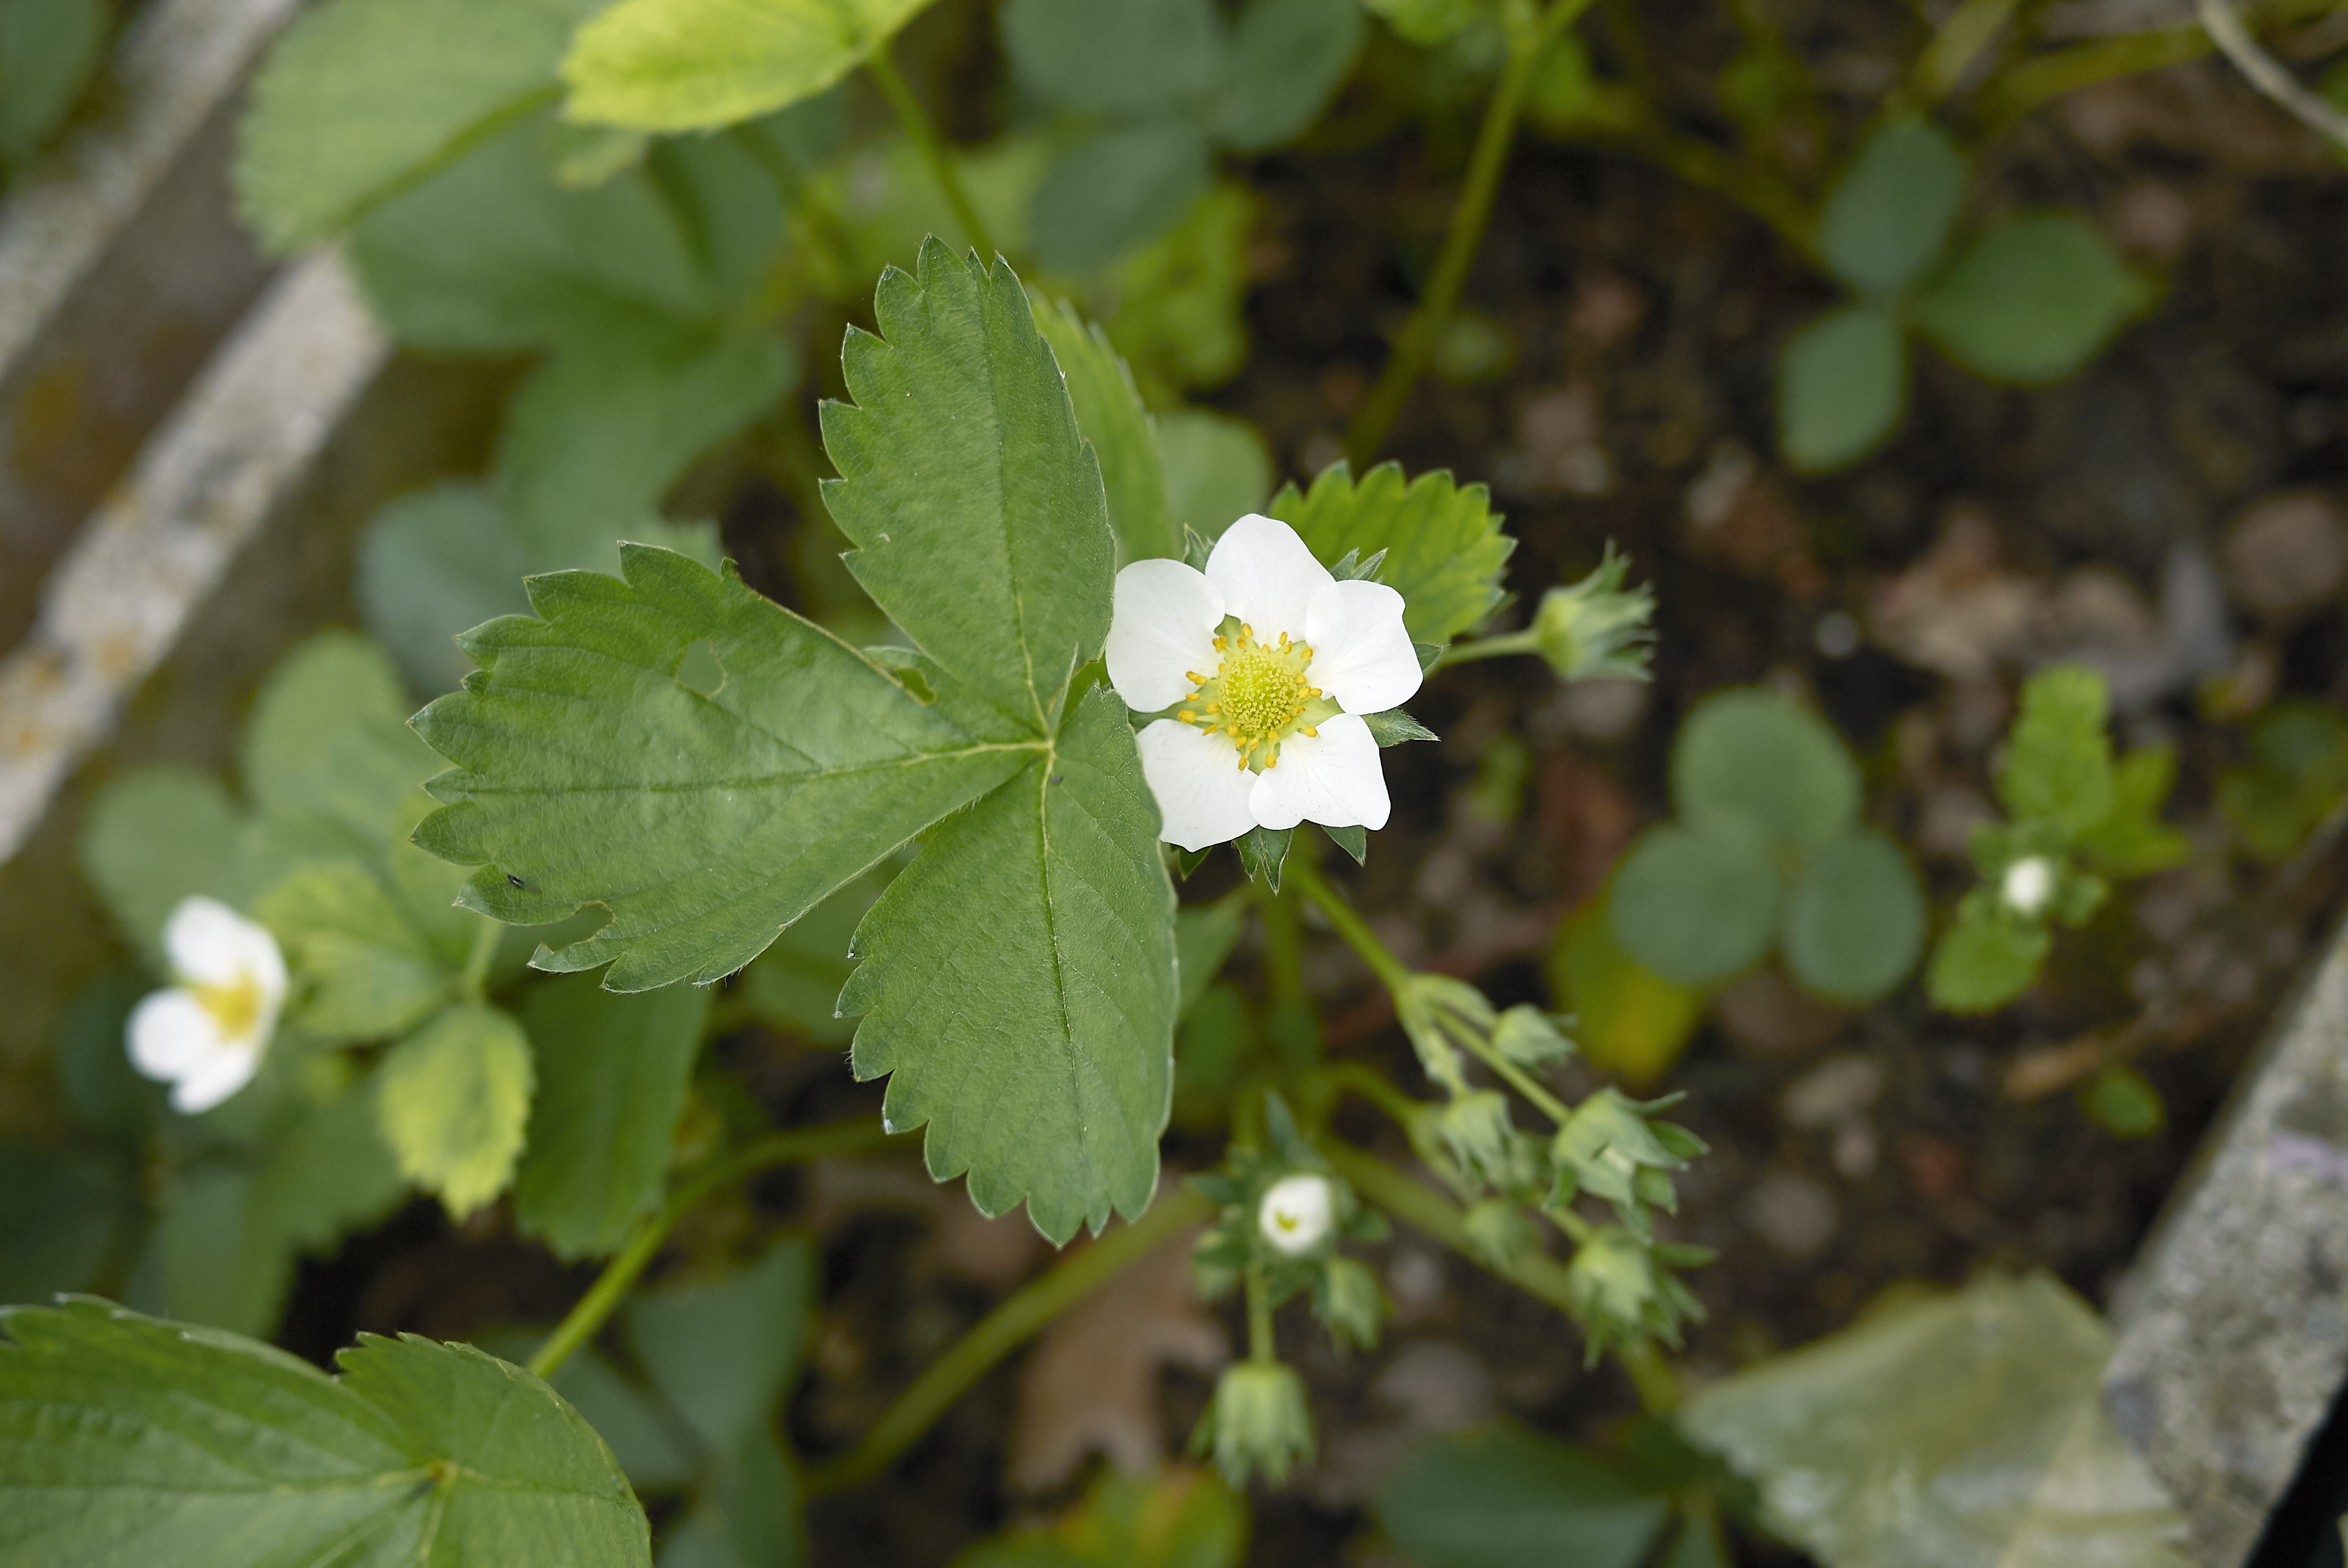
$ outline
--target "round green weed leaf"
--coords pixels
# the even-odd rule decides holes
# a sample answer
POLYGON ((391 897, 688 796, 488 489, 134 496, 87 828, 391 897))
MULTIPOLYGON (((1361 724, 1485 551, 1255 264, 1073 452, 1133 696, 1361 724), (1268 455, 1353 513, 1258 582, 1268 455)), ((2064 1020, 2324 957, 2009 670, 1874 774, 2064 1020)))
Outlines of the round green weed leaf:
POLYGON ((2166 1105, 2158 1091, 2134 1069, 2117 1063, 2103 1068, 2083 1085, 2078 1097, 2082 1111, 2107 1131, 2121 1138, 2139 1138, 2158 1132, 2166 1123, 2166 1105))
POLYGON ((1944 133, 1926 121, 1891 123, 1871 138, 1844 172, 1829 198, 1819 223, 1818 244, 1823 258, 1838 277, 1861 293, 1879 296, 1893 292, 1920 275, 1939 254, 1964 197, 1967 172, 1962 156, 1944 133))
POLYGON ((2026 384, 2052 382, 2077 370, 2146 300, 2147 284, 2123 266, 2096 230, 2075 213, 2022 218, 1974 243, 1921 299, 1920 323, 1934 343, 1962 365, 1991 379, 2026 384))
POLYGON ((1768 948, 1779 896, 1778 879, 1766 850, 1753 836, 1730 825, 1707 831, 1668 825, 1652 831, 1632 849, 1618 874, 1609 897, 1609 917, 1615 938, 1636 961, 1669 979, 1688 987, 1716 983, 1754 964, 1768 948))
POLYGON ((1899 983, 1914 964, 1924 935, 1925 906, 1914 873, 1894 843, 1878 833, 1863 832, 1827 842, 1815 851, 1788 897, 1784 918, 1783 948, 1793 975, 1805 988, 1832 1000, 1856 1003, 1875 1000, 1899 983))
POLYGON ((1807 324, 1787 340, 1777 366, 1777 421, 1780 449, 1793 467, 1812 473, 1849 465, 1875 448, 1896 428, 1903 413, 1909 375, 1906 341, 1900 326, 1888 313, 1871 306, 1856 305, 1835 311, 1807 324))
POLYGON ((1857 816, 1860 794, 1858 771, 1842 743, 1823 720, 1771 690, 1747 687, 1715 694, 1697 706, 1682 727, 1672 756, 1672 792, 1681 814, 1695 827, 1725 825, 1746 832, 1773 845, 1820 843, 1839 835, 1857 816))

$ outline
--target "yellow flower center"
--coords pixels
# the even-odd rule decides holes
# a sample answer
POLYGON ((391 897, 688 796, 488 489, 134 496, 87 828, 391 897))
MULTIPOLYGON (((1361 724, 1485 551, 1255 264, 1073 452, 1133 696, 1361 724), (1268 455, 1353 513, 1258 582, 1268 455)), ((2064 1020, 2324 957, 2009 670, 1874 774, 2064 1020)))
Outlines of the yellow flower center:
POLYGON ((1211 674, 1185 671, 1197 689, 1183 703, 1177 716, 1209 734, 1228 733, 1239 753, 1239 766, 1260 772, 1277 764, 1280 743, 1292 733, 1316 736, 1315 723, 1339 710, 1307 678, 1313 651, 1282 634, 1276 645, 1255 641, 1251 627, 1227 620, 1213 644, 1222 658, 1211 674))
POLYGON ((199 1004, 212 1016, 226 1039, 243 1039, 257 1031, 263 1006, 263 993, 258 981, 249 976, 227 984, 191 987, 199 1004))

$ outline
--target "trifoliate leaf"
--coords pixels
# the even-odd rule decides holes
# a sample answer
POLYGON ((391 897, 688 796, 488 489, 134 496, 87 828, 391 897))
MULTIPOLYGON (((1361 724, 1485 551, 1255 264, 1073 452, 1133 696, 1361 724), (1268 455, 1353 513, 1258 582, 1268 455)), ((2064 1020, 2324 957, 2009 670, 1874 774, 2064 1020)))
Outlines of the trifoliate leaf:
POLYGON ((848 563, 872 599, 943 670, 1040 736, 1055 729, 1060 695, 1073 669, 1100 649, 1108 627, 1114 549, 1097 463, 1083 445, 1058 369, 1038 332, 1024 289, 1006 263, 985 268, 933 239, 924 244, 915 275, 891 270, 881 277, 874 302, 880 337, 851 329, 841 358, 853 405, 826 403, 821 413, 826 448, 842 477, 824 483, 826 506, 857 548, 848 563))
POLYGON ((1482 620, 1500 601, 1499 579, 1515 541, 1499 530, 1500 518, 1490 511, 1488 491, 1480 484, 1457 488, 1447 471, 1431 472, 1406 484, 1399 464, 1381 464, 1356 484, 1342 462, 1323 470, 1306 494, 1289 484, 1272 499, 1267 514, 1291 524, 1325 565, 1357 548, 1364 557, 1381 549, 1388 551, 1379 579, 1405 596, 1405 624, 1415 641, 1443 645, 1482 620))
POLYGON ((1035 190, 1028 220, 1037 261, 1056 272, 1087 272, 1105 266, 1167 232, 1207 189, 1212 174, 1211 148, 1205 129, 1191 115, 1169 112, 1139 123, 1117 126, 1070 144, 1054 159, 1035 190))
POLYGON ((1789 464, 1805 472, 1820 472, 1847 466, 1871 452, 1896 429, 1904 412, 1910 376, 1906 340, 1900 326, 1887 312, 1870 305, 1849 305, 1804 324, 1787 341, 1777 365, 1777 429, 1780 447, 1789 464))
POLYGON ((407 496, 386 507, 366 526, 359 543, 356 591, 368 630, 389 651, 412 689, 435 693, 454 688, 470 667, 456 641, 459 633, 494 617, 528 609, 521 580, 530 569, 507 511, 485 487, 452 483, 407 496))
MULTIPOLYGON (((284 949, 303 987, 296 1013, 306 1030, 332 1040, 386 1040, 414 1028, 452 997, 452 987, 463 957, 437 947, 376 877, 355 861, 315 863, 300 867, 259 903, 255 912, 284 949)), ((427 867, 444 874, 455 869, 416 856, 427 867)))
POLYGON ((503 1012, 476 1002, 453 1006, 386 1054, 376 1074, 379 1123, 405 1176, 439 1194, 451 1215, 460 1219, 506 1189, 522 1146, 530 1111, 533 1071, 530 1045, 520 1028, 503 1012))
POLYGON ((1789 969, 1803 987, 1835 1002, 1865 1003, 1879 998, 1903 979, 1914 964, 1924 937, 1926 910, 1916 876, 1896 845, 1880 834, 1864 831, 1826 842, 1812 851, 1790 891, 1783 915, 1783 948, 1789 969))
POLYGON ((2019 996, 2034 980, 2052 942, 2044 924, 2026 921, 2000 911, 1985 890, 1978 890, 1960 902, 1957 921, 1942 935, 1926 975, 1927 991, 1933 1007, 1959 1014, 1991 1011, 2019 996))
POLYGON ((1085 322, 1071 304, 1037 302, 1035 318, 1063 373, 1080 432, 1092 446, 1100 466, 1119 566, 1142 558, 1181 558, 1184 543, 1169 510, 1167 482, 1151 423, 1125 364, 1098 325, 1085 322))
POLYGON ((1535 1562, 1570 1563, 1577 1568, 1635 1568, 1669 1516, 1667 1502, 1621 1477, 1593 1454, 1513 1427, 1502 1426, 1433 1437, 1415 1447, 1382 1486, 1374 1503, 1379 1522, 1410 1562, 1426 1568, 1505 1568, 1535 1562))
POLYGON ((467 885, 468 906, 517 925, 555 921, 591 902, 609 906, 613 917, 594 937, 537 961, 567 971, 614 963, 603 983, 617 990, 645 989, 682 979, 711 981, 747 964, 788 924, 905 840, 1007 778, 1042 745, 997 714, 976 734, 942 702, 928 706, 847 645, 744 587, 669 552, 633 545, 622 551, 626 581, 575 571, 531 580, 537 619, 509 617, 476 630, 465 643, 481 671, 416 718, 417 731, 458 765, 429 785, 447 805, 417 828, 417 842, 444 858, 484 867, 467 885), (713 693, 677 677, 696 647, 725 673, 713 693))
POLYGON ((1126 0, 1107 5, 1093 0, 1007 0, 999 21, 1004 52, 1020 84, 1049 102, 1068 108, 1129 117, 1175 109, 1214 90, 1227 73, 1230 41, 1212 0, 1126 0))
POLYGON ((2098 231, 2076 212, 2021 218, 1976 242, 1921 297, 1918 320, 1937 345, 1963 366, 1992 379, 2028 384, 2054 381, 2078 369, 2152 293, 2150 286, 2123 265, 2098 231))
POLYGON ((2115 799, 2109 740, 2106 729, 2108 698, 2105 677, 2085 666, 2064 665, 2040 671, 2024 684, 2020 712, 1995 780, 2001 799, 2017 823, 2045 823, 2072 836, 2085 833, 2110 814, 2115 799))
POLYGON ((1215 117, 1218 139, 1237 152, 1256 152, 1279 145, 1298 134, 1315 118, 1349 70, 1363 33, 1361 9, 1353 0, 1255 0, 1241 12, 1233 37, 1229 79, 1215 117))
POLYGON ((1247 422, 1203 409, 1187 408, 1160 413, 1154 420, 1157 443, 1167 487, 1169 510, 1177 531, 1186 528, 1210 541, 1239 517, 1262 508, 1272 489, 1272 464, 1262 436, 1247 422))
POLYGON ((6 1308, 0 1366, 0 1555, 13 1562, 118 1566, 335 1563, 352 1568, 409 1568, 428 1563, 495 1563, 517 1568, 644 1568, 651 1562, 645 1518, 605 1446, 582 1419, 534 1377, 469 1347, 368 1336, 339 1355, 340 1379, 270 1347, 232 1335, 143 1317, 97 1300, 77 1299, 57 1308, 6 1308))
POLYGON ((929 0, 621 0, 581 29, 561 71, 571 91, 565 112, 569 118, 655 131, 703 130, 747 120, 812 97, 863 63, 929 0))
POLYGON ((63 119, 102 59, 112 14, 107 0, 0 0, 0 165, 14 163, 30 154, 63 119))
POLYGON ((533 989, 523 1014, 537 1080, 528 1122, 534 1131, 514 1178, 517 1225, 566 1259, 606 1254, 617 1247, 636 1217, 657 1207, 712 992, 703 987, 677 986, 627 996, 602 990, 591 976, 575 976, 533 989))
POLYGON ((254 85, 252 108, 242 123, 237 179, 240 208, 266 246, 282 252, 325 237, 523 113, 557 97, 555 68, 572 30, 602 0, 332 0, 300 17, 273 52, 254 85))
POLYGON ((863 1014, 850 1060, 860 1079, 891 1073, 883 1117, 894 1130, 929 1123, 927 1166, 941 1181, 968 1170, 971 1198, 984 1214, 1000 1214, 1025 1199, 1036 1229, 1057 1244, 1086 1223, 1097 1231, 1113 1208, 1131 1217, 1148 1204, 1157 1178, 1157 1140, 1168 1119, 1176 994, 1173 892, 1158 849, 1159 815, 1119 702, 1097 687, 1079 704, 1048 753, 938 834, 884 894, 856 934, 860 966, 839 1000, 842 1012, 863 1014))
POLYGON ((1859 772, 1837 733, 1819 717, 1767 688, 1748 688, 1719 692, 1704 700, 1688 717, 1673 744, 1671 767, 1673 799, 1684 818, 1695 827, 1720 825, 1751 835, 1771 847, 1814 844, 1839 835, 1856 818, 1860 796, 1859 772))
POLYGON ((1921 274, 1939 255, 1964 198, 1968 174, 1962 155, 1945 134, 1925 120, 1896 120, 1875 131, 1840 176, 1821 215, 1818 235, 1820 254, 1838 278, 1863 295, 1891 295, 1921 274))
POLYGON ((1725 979, 1757 961, 1768 948, 1781 896, 1777 874, 1761 840, 1732 825, 1695 828, 1669 825, 1653 830, 1635 845, 1617 872, 1608 901, 1611 931, 1636 962, 1683 986, 1707 986, 1725 979))

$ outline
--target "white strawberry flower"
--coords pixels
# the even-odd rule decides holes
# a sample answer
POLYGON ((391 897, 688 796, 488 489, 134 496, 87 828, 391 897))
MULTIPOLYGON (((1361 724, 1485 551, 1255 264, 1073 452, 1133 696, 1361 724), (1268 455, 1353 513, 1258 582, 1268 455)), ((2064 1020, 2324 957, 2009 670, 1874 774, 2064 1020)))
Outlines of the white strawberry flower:
POLYGON ((1113 688, 1137 713, 1175 710, 1144 728, 1137 737, 1144 771, 1163 815, 1161 838, 1194 852, 1257 828, 1287 829, 1307 819, 1326 826, 1383 828, 1391 811, 1376 743, 1361 715, 1394 709, 1418 690, 1422 671, 1403 620, 1404 599, 1395 589, 1371 581, 1335 579, 1286 523, 1251 513, 1235 521, 1214 546, 1203 571, 1161 558, 1133 562, 1117 574, 1105 660, 1113 688))
POLYGON ((127 1029, 128 1053, 139 1073, 171 1084, 170 1103, 188 1115, 205 1112, 233 1095, 253 1077, 269 1043, 289 984, 286 967, 278 945, 268 930, 211 898, 192 896, 178 904, 164 927, 163 946, 178 984, 151 993, 132 1011, 127 1029))
POLYGON ((1334 1196, 1330 1180, 1315 1173, 1295 1173, 1282 1178, 1265 1191, 1258 1207, 1259 1229, 1274 1248, 1285 1255, 1299 1255, 1316 1248, 1330 1233, 1334 1222, 1334 1196))

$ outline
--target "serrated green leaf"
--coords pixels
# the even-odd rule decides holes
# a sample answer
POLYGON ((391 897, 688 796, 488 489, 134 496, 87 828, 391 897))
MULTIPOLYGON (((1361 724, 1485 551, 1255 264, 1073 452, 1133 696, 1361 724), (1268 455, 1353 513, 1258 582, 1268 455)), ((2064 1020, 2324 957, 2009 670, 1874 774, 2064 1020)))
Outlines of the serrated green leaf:
POLYGON ((1021 85, 1048 101, 1068 108, 1128 117, 1173 109, 1212 91, 1227 74, 1230 40, 1211 0, 1126 0, 1107 5, 1093 0, 1008 0, 999 15, 1003 47, 1021 85))
POLYGON ((819 1257, 808 1237, 787 1235, 754 1263, 717 1279, 667 1286, 642 1293, 630 1304, 626 1322, 631 1347, 657 1389, 709 1452, 726 1453, 770 1419, 776 1404, 788 1390, 804 1358, 819 1276, 819 1257))
POLYGON ((451 999, 460 960, 436 947, 376 877, 354 862, 324 862, 300 866, 256 906, 255 913, 278 939, 304 987, 296 1014, 305 1030, 330 1040, 383 1040, 407 1031, 451 999))
POLYGON ((857 549, 847 559, 860 583, 937 665, 1037 734, 1050 733, 1069 673, 1100 649, 1107 630, 1114 551, 1097 462, 1083 446, 1066 392, 1018 280, 1006 263, 985 269, 933 238, 923 245, 917 273, 884 273, 874 300, 880 337, 851 330, 841 358, 853 405, 823 405, 825 446, 842 477, 824 482, 825 504, 857 549))
POLYGON ((354 1568, 481 1562, 534 1568, 644 1568, 651 1562, 645 1520, 606 1448, 582 1419, 534 1377, 468 1347, 366 1337, 339 1356, 340 1380, 256 1341, 155 1319, 86 1298, 57 1308, 6 1308, 0 1368, 0 1553, 14 1561, 114 1568, 227 1568, 330 1562, 354 1568))
POLYGON ((2085 666, 2063 665, 2042 670, 2024 683, 2020 711, 1995 778, 2000 798, 2017 823, 2044 823, 2071 837, 2085 833, 2109 815, 2115 800, 2110 743, 2106 729, 2108 706, 2107 686, 2101 673, 2085 666))
POLYGON ((1924 937, 1926 914, 1922 894, 1909 863, 1890 839, 1869 830, 1817 845, 1789 892, 1783 916, 1783 948, 1789 969, 1804 987, 1831 1000, 1857 1004, 1875 1000, 1899 983, 1914 965, 1924 937))
POLYGON ((2013 999, 2033 982, 2051 946, 2051 936, 2043 925, 2025 922, 1998 912, 1986 899, 1971 895, 1961 904, 1957 921, 1942 935, 1927 972, 1927 992, 1934 1007, 1956 1014, 1991 1011, 2013 999))
POLYGON ((1920 299, 1918 320, 1938 347, 1965 367, 1992 379, 2028 384, 2055 381, 2081 367, 2150 295, 2149 286, 2123 265, 2098 231, 2077 213, 2061 213, 2019 219, 1974 243, 1920 299))
POLYGON ((1684 987, 1718 983, 1757 961, 1768 948, 1781 897, 1777 875, 1761 841, 1730 824, 1703 829, 1667 825, 1651 831, 1635 845, 1615 875, 1608 904, 1611 931, 1632 959, 1684 987))
POLYGON ((405 1176, 439 1195, 451 1215, 460 1219, 503 1192, 512 1176, 530 1114, 533 1069, 530 1044, 519 1025, 504 1013, 477 1002, 451 1007, 417 1034, 398 1043, 384 1058, 376 1077, 379 1125, 405 1176))
POLYGON ((1774 846, 1817 844, 1840 835, 1856 818, 1861 795, 1858 771, 1838 734, 1819 717, 1767 688, 1743 688, 1715 693, 1690 713, 1673 744, 1671 767, 1673 798, 1683 816, 1694 826, 1722 825, 1747 833, 1774 846))
POLYGON ((883 1113, 891 1129, 929 1123, 927 1166, 941 1181, 968 1170, 970 1194, 983 1213, 1000 1214, 1025 1199, 1036 1229, 1056 1243, 1148 1205, 1157 1176, 1157 1141, 1169 1114, 1176 990, 1173 892, 1157 845, 1159 819, 1120 702, 1097 687, 1078 705, 1050 753, 939 833, 882 897, 857 932, 860 966, 840 1000, 840 1011, 863 1014, 850 1060, 860 1079, 892 1073, 883 1113))
POLYGON ((269 248, 283 252, 324 238, 522 113, 555 99, 555 67, 575 26, 603 0, 332 0, 300 17, 276 47, 254 84, 252 106, 242 124, 236 176, 241 210, 269 248))
POLYGON ((1940 254, 1964 198, 1968 173, 1962 155, 1945 134, 1926 120, 1898 120, 1885 125, 1871 136, 1839 178, 1820 217, 1818 246, 1828 267, 1845 282, 1865 295, 1891 294, 1921 275, 1940 254))
POLYGON ((2146 875, 2179 864, 2190 854, 2191 844, 2185 835, 2158 820, 2175 782, 2177 761, 2174 744, 2164 742, 2139 746, 2118 760, 2112 772, 2112 809, 2078 838, 2079 846, 2108 874, 2124 877, 2146 875))
POLYGON ((1092 446, 1100 466, 1117 550, 1117 565, 1148 558, 1181 559, 1183 539, 1169 511, 1167 482, 1151 423, 1128 368, 1099 325, 1085 322, 1070 303, 1037 302, 1035 320, 1063 374, 1080 432, 1092 446))
POLYGON ((1168 508, 1176 532, 1188 529, 1210 541, 1240 516, 1262 509, 1272 490, 1272 465, 1262 436, 1248 423, 1206 409, 1185 408, 1161 413, 1154 418, 1156 440, 1168 492, 1168 508))
POLYGON ((1488 491, 1483 484, 1457 487, 1447 471, 1433 471, 1406 484, 1400 465, 1387 462, 1374 468, 1357 485, 1341 462, 1323 470, 1304 495, 1290 483, 1272 500, 1267 514, 1291 524, 1324 565, 1356 548, 1365 557, 1383 548, 1388 552, 1379 579, 1405 596, 1405 625, 1415 641, 1443 645, 1484 620, 1500 601, 1499 580, 1515 540, 1499 531, 1500 518, 1490 511, 1488 491))
POLYGON ((751 960, 788 923, 914 834, 1008 778, 1040 746, 1001 717, 920 702, 884 671, 819 629, 752 592, 730 571, 723 578, 670 552, 632 545, 623 551, 625 581, 575 571, 531 580, 537 620, 510 617, 476 630, 466 644, 481 671, 417 716, 416 730, 458 765, 429 786, 446 805, 417 828, 417 842, 444 858, 483 867, 467 886, 468 905, 512 924, 545 923, 594 902, 608 905, 613 917, 592 938, 537 961, 567 971, 613 963, 604 984, 623 991, 722 977, 751 960), (675 673, 697 645, 725 671, 714 696, 682 683, 675 673))
POLYGON ((528 609, 521 583, 529 566, 506 511, 484 487, 452 483, 402 497, 383 508, 366 527, 358 548, 356 592, 368 630, 388 650, 412 690, 435 693, 455 688, 470 666, 457 643, 458 633, 494 617, 528 609))
POLYGON ((620 0, 582 28, 561 69, 570 91, 567 118, 654 131, 707 129, 749 119, 813 97, 863 63, 929 2, 925 0, 620 0))
POLYGON ((1101 268, 1166 233, 1207 190, 1212 175, 1211 149, 1205 128, 1190 115, 1169 113, 1143 122, 1112 127, 1067 145, 1052 161, 1035 190, 1028 216, 1031 241, 1040 262, 1056 272, 1084 273, 1101 268))
POLYGON ((325 631, 306 641, 271 669, 239 741, 240 773, 248 796, 260 812, 280 817, 321 817, 348 830, 355 844, 370 848, 386 844, 411 824, 423 781, 434 771, 435 758, 407 727, 407 699, 387 658, 368 640, 347 632, 325 631))
POLYGON ((1412 1563, 1423 1568, 1510 1568, 1535 1562, 1571 1563, 1575 1568, 1634 1568, 1660 1532, 1669 1513, 1666 1501, 1630 1483, 1589 1452, 1514 1427, 1501 1426, 1434 1437, 1416 1446, 1382 1486, 1374 1503, 1379 1522, 1412 1563))
POLYGON ((1869 305, 1851 305, 1828 313, 1800 328, 1787 340, 1777 365, 1777 425, 1780 448, 1792 466, 1807 472, 1825 471, 1851 464, 1877 447, 1896 429, 1904 413, 1910 375, 1905 337, 1900 324, 1886 312, 1869 305))
POLYGON ((1290 139, 1312 122, 1348 73, 1363 35, 1362 9, 1352 0, 1253 0, 1240 15, 1231 49, 1228 83, 1217 111, 1218 139, 1241 153, 1262 151, 1290 139))
POLYGON ((592 977, 581 974, 534 989, 522 1013, 537 1081, 528 1119, 534 1131, 514 1176, 517 1226, 566 1259, 606 1255, 619 1245, 634 1219, 658 1206, 711 996, 707 988, 678 985, 636 995, 604 992, 592 977))
POLYGON ((111 20, 111 6, 104 0, 0 0, 0 166, 18 161, 35 149, 67 113, 102 59, 111 20))

